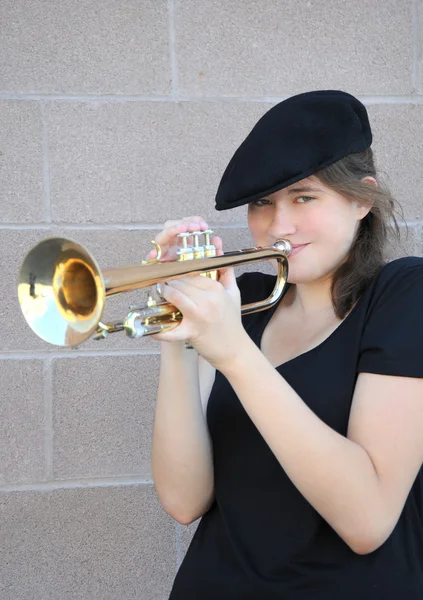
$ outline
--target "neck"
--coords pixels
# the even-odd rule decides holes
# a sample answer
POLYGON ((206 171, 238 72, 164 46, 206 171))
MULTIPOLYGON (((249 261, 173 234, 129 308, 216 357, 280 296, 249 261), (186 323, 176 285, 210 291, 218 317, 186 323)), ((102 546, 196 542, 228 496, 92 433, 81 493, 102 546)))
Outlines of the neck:
POLYGON ((285 306, 290 308, 294 312, 301 318, 305 320, 312 318, 313 319, 323 315, 334 315, 331 296, 331 280, 327 279, 322 281, 304 284, 299 284, 291 285, 284 299, 285 306))

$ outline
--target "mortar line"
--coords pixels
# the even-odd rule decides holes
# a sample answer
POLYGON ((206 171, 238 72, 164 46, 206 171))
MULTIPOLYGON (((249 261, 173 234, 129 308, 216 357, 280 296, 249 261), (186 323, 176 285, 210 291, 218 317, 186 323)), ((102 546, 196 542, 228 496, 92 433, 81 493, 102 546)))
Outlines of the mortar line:
MULTIPOLYGON (((3 229, 11 229, 15 230, 19 229, 26 230, 51 230, 52 228, 64 230, 96 231, 97 230, 103 231, 126 230, 145 230, 156 229, 161 230, 164 224, 152 223, 121 223, 99 224, 68 224, 53 223, 49 224, 41 223, 37 224, 9 223, 4 223, 0 225, 0 231, 3 229)), ((227 224, 213 223, 208 220, 208 224, 211 228, 220 229, 232 229, 247 228, 246 223, 235 223, 227 224)))
POLYGON ((41 101, 40 106, 42 125, 42 138, 43 160, 43 189, 44 211, 44 219, 47 223, 51 223, 51 208, 50 185, 50 159, 49 144, 46 109, 46 104, 41 101))
POLYGON ((72 358, 91 357, 100 357, 102 358, 116 356, 114 357, 125 356, 141 356, 160 355, 160 350, 142 350, 138 349, 130 350, 107 350, 106 347, 104 352, 74 350, 74 351, 68 349, 60 352, 50 351, 39 352, 35 351, 28 351, 27 353, 20 351, 0 351, 0 360, 21 360, 44 359, 72 358))
POLYGON ((421 4, 422 0, 413 0, 412 5, 412 44, 413 48, 412 65, 412 80, 413 90, 415 94, 418 94, 418 89, 420 82, 420 71, 421 49, 420 28, 421 4))
POLYGON ((30 491, 47 492, 60 489, 74 489, 85 488, 108 487, 120 487, 136 485, 153 485, 153 480, 145 479, 135 476, 111 476, 109 477, 66 479, 43 482, 36 482, 9 484, 4 484, 0 486, 0 492, 30 491))
POLYGON ((175 21, 175 4, 176 0, 168 0, 169 29, 169 54, 170 58, 171 80, 171 95, 174 100, 178 99, 179 85, 178 72, 178 68, 176 52, 176 44, 175 21))
POLYGON ((53 396, 52 373, 52 357, 48 356, 44 358, 44 399, 45 421, 45 473, 46 481, 51 481, 53 478, 53 396))
MULTIPOLYGON (((35 231, 40 230, 50 231, 52 229, 79 231, 136 231, 161 230, 164 225, 155 223, 134 223, 92 224, 66 224, 52 223, 47 225, 43 224, 4 223, 0 225, 0 230, 31 230, 35 231)), ((237 230, 241 229, 248 230, 248 226, 245 222, 225 223, 213 223, 208 220, 208 225, 216 232, 219 230, 237 230)), ((405 221, 410 226, 419 225, 423 224, 423 219, 409 219, 405 221)))
MULTIPOLYGON (((176 98, 172 95, 160 96, 130 96, 102 95, 98 96, 94 95, 86 95, 74 96, 68 95, 35 93, 31 94, 21 94, 14 92, 2 92, 0 95, 0 100, 11 100, 55 102, 94 102, 98 103, 105 102, 153 102, 157 103, 164 102, 174 102, 176 98)), ((265 96, 261 97, 257 96, 246 97, 240 96, 178 96, 178 102, 187 102, 199 104, 212 103, 278 103, 290 96, 289 95, 271 97, 265 96)), ((423 94, 394 95, 390 96, 384 95, 365 95, 357 94, 357 98, 365 104, 423 104, 423 94)), ((177 61, 175 55, 175 65, 177 61)))

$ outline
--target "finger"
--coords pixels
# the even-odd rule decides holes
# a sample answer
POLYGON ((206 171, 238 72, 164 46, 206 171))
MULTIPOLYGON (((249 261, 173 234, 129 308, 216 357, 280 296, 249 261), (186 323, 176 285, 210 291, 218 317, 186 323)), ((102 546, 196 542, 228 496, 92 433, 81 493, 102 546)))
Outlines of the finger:
MULTIPOLYGON (((156 235, 155 240, 162 248, 162 254, 166 255, 169 247, 172 243, 176 245, 176 238, 178 234, 188 232, 208 230, 208 224, 203 218, 196 216, 192 217, 187 217, 182 220, 176 221, 167 221, 164 226, 164 228, 160 233, 156 235)), ((148 260, 154 258, 157 254, 156 250, 152 249, 147 256, 148 260)), ((176 257, 171 257, 172 259, 176 257)))
POLYGON ((161 295, 169 302, 178 308, 179 311, 183 314, 193 314, 198 307, 193 297, 193 291, 196 287, 189 286, 181 280, 177 281, 172 281, 161 286, 161 295))
POLYGON ((233 267, 228 267, 219 270, 219 283, 224 287, 227 292, 237 292, 238 288, 236 281, 235 271, 233 267))
POLYGON ((216 255, 219 256, 223 255, 223 243, 221 238, 217 236, 212 236, 210 240, 211 244, 215 246, 216 248, 216 255))
POLYGON ((187 314, 186 310, 190 311, 190 315, 194 316, 195 315, 191 312, 193 308, 199 308, 204 300, 204 292, 205 294, 204 282, 200 281, 206 279, 203 277, 197 277, 193 276, 188 279, 196 280, 196 283, 192 283, 187 279, 174 280, 167 282, 167 288, 176 291, 181 295, 175 297, 171 296, 170 302, 174 303, 183 314, 187 314), (184 304, 187 299, 189 300, 190 304, 184 304), (179 305, 175 303, 179 301, 179 305))
POLYGON ((176 236, 180 233, 187 232, 189 225, 180 221, 172 225, 167 226, 160 232, 156 235, 155 240, 162 248, 168 247, 171 242, 176 243, 176 236))
POLYGON ((181 278, 169 280, 167 282, 169 286, 183 291, 188 294, 193 293, 194 288, 195 289, 208 292, 218 289, 215 287, 218 286, 219 282, 211 278, 204 275, 192 274, 188 274, 181 278))
POLYGON ((205 219, 200 216, 191 216, 175 221, 171 220, 166 222, 163 227, 163 231, 162 233, 166 234, 166 232, 174 235, 176 231, 177 232, 204 230, 208 228, 208 225, 205 219), (179 230, 182 228, 182 231, 179 230))
POLYGON ((193 231, 197 231, 204 230, 208 228, 208 224, 203 218, 199 217, 188 217, 178 221, 171 221, 166 223, 163 228, 161 234, 165 235, 174 235, 179 232, 193 231))
POLYGON ((183 341, 188 340, 191 336, 191 331, 189 327, 185 325, 183 319, 178 326, 174 328, 151 336, 154 340, 166 342, 183 341))
MULTIPOLYGON (((155 236, 154 240, 161 248, 161 253, 164 260, 166 259, 166 255, 169 249, 172 244, 176 245, 177 240, 176 237, 179 233, 182 233, 188 231, 188 225, 179 221, 174 224, 175 225, 170 225, 155 236)), ((155 258, 157 256, 157 252, 156 248, 152 248, 147 256, 147 260, 155 258)), ((168 258, 173 259, 176 257, 172 256, 168 258)))

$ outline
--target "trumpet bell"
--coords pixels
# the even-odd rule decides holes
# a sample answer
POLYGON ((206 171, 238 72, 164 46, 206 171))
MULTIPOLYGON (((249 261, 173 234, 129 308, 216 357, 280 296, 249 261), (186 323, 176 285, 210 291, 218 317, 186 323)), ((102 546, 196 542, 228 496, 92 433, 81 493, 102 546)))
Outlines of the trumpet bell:
POLYGON ((18 298, 24 318, 33 331, 44 340, 57 346, 74 346, 85 340, 95 331, 103 313, 105 301, 105 287, 100 269, 94 258, 79 244, 63 238, 51 238, 42 241, 30 250, 23 261, 18 280, 18 298))

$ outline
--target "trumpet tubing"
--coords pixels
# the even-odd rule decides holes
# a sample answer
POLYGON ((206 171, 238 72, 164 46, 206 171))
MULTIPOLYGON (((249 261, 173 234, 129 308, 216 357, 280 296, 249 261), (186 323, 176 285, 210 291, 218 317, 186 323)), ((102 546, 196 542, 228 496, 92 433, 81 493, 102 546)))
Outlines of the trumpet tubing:
POLYGON ((177 254, 177 260, 169 262, 160 262, 162 248, 154 241, 158 256, 150 261, 144 261, 140 264, 101 270, 93 256, 79 244, 64 238, 51 238, 41 241, 28 252, 21 267, 18 283, 18 297, 23 316, 33 331, 44 340, 55 345, 71 347, 78 345, 94 334, 94 339, 102 339, 117 331, 124 331, 130 338, 137 338, 167 330, 178 326, 183 316, 177 308, 163 299, 160 294, 160 283, 196 274, 218 279, 218 270, 227 267, 273 259, 277 260, 278 272, 274 290, 267 299, 241 306, 241 314, 247 314, 269 308, 277 302, 286 283, 288 272, 288 257, 292 246, 285 240, 280 240, 270 247, 255 247, 229 252, 216 257, 216 249, 210 242, 211 229, 206 231, 180 234, 182 245, 177 254), (106 298, 114 295, 152 286, 156 286, 157 295, 163 300, 158 302, 149 294, 145 305, 133 308, 122 321, 107 323, 101 321, 106 298), (188 242, 190 236, 194 238, 193 246, 189 246, 188 242), (205 243, 199 243, 200 236, 205 236, 205 243))

